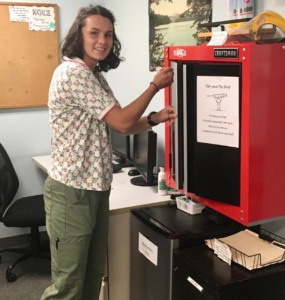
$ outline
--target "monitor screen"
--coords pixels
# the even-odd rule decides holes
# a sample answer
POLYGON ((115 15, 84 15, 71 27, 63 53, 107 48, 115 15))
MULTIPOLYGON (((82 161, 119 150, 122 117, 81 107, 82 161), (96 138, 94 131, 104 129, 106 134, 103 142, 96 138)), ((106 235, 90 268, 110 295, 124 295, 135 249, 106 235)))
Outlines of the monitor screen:
POLYGON ((134 157, 134 135, 130 135, 130 159, 129 157, 130 161, 132 161, 133 163, 134 157))
POLYGON ((118 134, 113 128, 111 133, 112 145, 112 149, 113 153, 118 157, 115 160, 115 162, 121 164, 122 167, 132 166, 134 164, 130 162, 130 136, 126 136, 118 134))
POLYGON ((131 183, 135 185, 149 186, 153 185, 157 185, 157 181, 153 173, 153 169, 156 165, 157 140, 157 135, 153 130, 148 130, 134 135, 133 156, 133 162, 135 166, 141 175, 142 176, 136 177, 131 179, 131 183))
POLYGON ((113 153, 117 155, 117 156, 121 158, 128 159, 130 155, 130 142, 129 136, 125 136, 118 134, 113 128, 112 131, 112 145, 113 153))

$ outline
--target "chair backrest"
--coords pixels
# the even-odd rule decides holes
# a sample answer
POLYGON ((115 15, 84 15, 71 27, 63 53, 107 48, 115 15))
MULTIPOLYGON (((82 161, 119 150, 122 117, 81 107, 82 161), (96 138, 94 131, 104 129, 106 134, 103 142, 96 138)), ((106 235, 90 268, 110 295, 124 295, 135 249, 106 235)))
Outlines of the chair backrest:
POLYGON ((13 166, 9 157, 7 153, 1 143, 0 144, 0 221, 2 221, 3 220, 3 216, 7 207, 8 207, 13 200, 17 192, 19 185, 18 177, 17 176, 13 166))

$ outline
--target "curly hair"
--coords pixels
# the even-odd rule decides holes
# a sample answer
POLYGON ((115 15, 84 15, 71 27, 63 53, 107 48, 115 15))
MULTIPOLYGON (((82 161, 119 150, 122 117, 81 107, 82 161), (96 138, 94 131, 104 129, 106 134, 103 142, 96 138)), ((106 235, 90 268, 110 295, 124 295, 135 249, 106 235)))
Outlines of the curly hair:
POLYGON ((88 7, 84 7, 80 9, 77 16, 66 37, 62 42, 63 46, 61 51, 63 56, 71 57, 77 57, 83 59, 84 54, 83 51, 83 44, 82 29, 85 25, 86 18, 92 15, 99 15, 103 17, 108 18, 111 22, 113 26, 113 45, 111 51, 105 59, 100 61, 95 68, 95 70, 100 72, 102 71, 107 72, 118 67, 121 61, 124 61, 124 58, 120 57, 121 44, 116 35, 114 26, 115 18, 111 11, 99 5, 95 6, 91 5, 88 7))

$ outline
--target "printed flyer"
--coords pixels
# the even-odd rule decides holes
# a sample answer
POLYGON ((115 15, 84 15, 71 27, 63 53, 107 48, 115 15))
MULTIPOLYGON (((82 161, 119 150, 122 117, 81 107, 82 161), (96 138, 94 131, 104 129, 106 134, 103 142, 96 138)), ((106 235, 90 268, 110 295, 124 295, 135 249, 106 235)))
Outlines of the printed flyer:
POLYGON ((197 142, 212 144, 239 148, 239 77, 199 76, 197 78, 197 142))

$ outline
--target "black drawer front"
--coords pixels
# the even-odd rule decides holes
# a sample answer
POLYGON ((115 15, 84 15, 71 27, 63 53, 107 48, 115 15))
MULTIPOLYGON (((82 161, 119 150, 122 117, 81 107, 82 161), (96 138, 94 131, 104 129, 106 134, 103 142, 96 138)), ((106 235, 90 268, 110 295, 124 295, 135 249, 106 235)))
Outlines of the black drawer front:
POLYGON ((208 287, 200 280, 185 270, 181 265, 174 261, 173 272, 172 300, 216 300, 220 299, 218 293, 208 287), (191 279, 195 281, 192 284, 190 281, 191 279))

